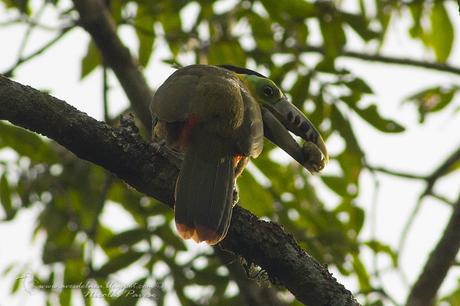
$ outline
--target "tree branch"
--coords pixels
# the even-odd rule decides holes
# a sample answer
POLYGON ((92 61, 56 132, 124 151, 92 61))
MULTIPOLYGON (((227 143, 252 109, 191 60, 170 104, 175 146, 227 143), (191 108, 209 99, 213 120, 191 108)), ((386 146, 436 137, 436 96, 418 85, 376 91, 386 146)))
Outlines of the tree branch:
POLYGON ((428 260, 424 266, 423 271, 414 285, 407 299, 406 306, 430 306, 434 304, 436 295, 451 266, 455 263, 455 259, 460 247, 460 196, 455 205, 453 213, 445 230, 440 240, 430 255, 428 260))
MULTIPOLYGON (((344 57, 357 59, 361 60, 378 62, 390 64, 394 64, 417 67, 451 73, 453 74, 460 75, 460 67, 452 66, 444 63, 421 61, 423 60, 416 60, 412 58, 402 57, 401 58, 395 57, 376 54, 368 54, 351 50, 342 50, 338 55, 338 57, 344 57)), ((316 46, 308 45, 306 46, 298 46, 294 47, 297 52, 304 53, 312 52, 316 53, 325 54, 324 48, 321 46, 316 46)), ((276 50, 273 52, 286 52, 286 50, 276 50)), ((256 51, 251 53, 257 53, 256 51)))
MULTIPOLYGON (((101 166, 116 175, 134 188, 167 204, 172 208, 175 181, 179 170, 162 153, 161 148, 154 144, 149 144, 142 140, 135 129, 115 129, 88 116, 63 101, 0 76, 0 120, 7 120, 14 124, 46 136, 56 141, 81 158, 101 166)), ((271 278, 280 282, 303 303, 310 305, 340 306, 359 305, 350 292, 337 282, 327 269, 299 247, 292 235, 285 233, 278 224, 261 220, 240 206, 235 206, 232 221, 227 237, 221 244, 225 248, 245 258, 247 262, 257 264, 266 271, 271 278)))
POLYGON ((100 0, 74 0, 74 5, 80 16, 79 23, 89 33, 99 49, 104 60, 113 71, 117 77, 127 96, 136 115, 141 121, 145 128, 150 132, 151 124, 151 117, 148 105, 152 98, 153 94, 139 68, 137 63, 132 57, 128 48, 124 46, 122 42, 116 34, 116 26, 104 2, 100 0))

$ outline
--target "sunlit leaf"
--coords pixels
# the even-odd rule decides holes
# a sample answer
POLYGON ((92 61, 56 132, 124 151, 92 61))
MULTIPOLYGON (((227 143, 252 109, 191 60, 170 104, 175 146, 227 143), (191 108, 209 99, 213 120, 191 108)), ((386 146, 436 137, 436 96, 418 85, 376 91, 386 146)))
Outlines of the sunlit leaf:
POLYGON ((101 64, 101 62, 99 50, 93 40, 90 40, 89 44, 88 44, 86 53, 81 62, 81 68, 80 79, 84 78, 92 72, 95 68, 101 64))
POLYGON ((456 288, 448 294, 446 296, 442 297, 441 302, 448 303, 447 305, 452 306, 460 305, 460 279, 458 279, 456 288))
POLYGON ((377 240, 371 240, 364 242, 364 244, 376 253, 380 253, 387 254, 391 259, 394 267, 397 267, 398 263, 398 258, 396 252, 392 250, 390 246, 383 243, 377 240))
POLYGON ((349 120, 344 117, 339 109, 334 105, 332 105, 331 110, 331 123, 335 131, 339 132, 344 138, 346 142, 348 148, 352 150, 356 153, 362 156, 364 155, 362 150, 359 144, 349 120))
POLYGON ((0 122, 0 148, 9 147, 16 151, 20 155, 29 157, 32 161, 37 162, 57 163, 59 160, 56 154, 53 150, 49 142, 36 134, 24 129, 4 122, 0 122))
POLYGON ((451 52, 454 40, 454 31, 452 23, 446 9, 445 4, 441 1, 435 1, 433 7, 431 14, 431 40, 436 57, 437 60, 441 62, 445 62, 449 56, 451 52))
POLYGON ((285 21, 291 18, 298 18, 303 19, 315 16, 316 12, 315 6, 311 3, 301 0, 286 0, 282 1, 274 0, 262 0, 261 2, 272 18, 278 21, 285 21))
POLYGON ((130 246, 131 246, 142 240, 147 239, 148 239, 150 235, 148 231, 146 229, 138 228, 133 228, 135 229, 128 230, 115 235, 108 240, 105 244, 106 247, 117 247, 125 245, 130 246))
POLYGON ((324 14, 320 20, 320 28, 324 43, 324 48, 325 54, 327 58, 334 58, 338 55, 345 44, 346 40, 345 33, 343 29, 343 25, 341 19, 336 16, 329 14, 324 14))
POLYGON ((110 258, 107 263, 106 263, 95 272, 97 276, 101 277, 105 277, 109 274, 116 272, 127 267, 141 258, 146 253, 130 250, 129 251, 118 256, 114 258, 110 258))
POLYGON ((137 37, 139 41, 138 60, 141 66, 146 67, 152 54, 155 37, 155 32, 153 31, 153 27, 155 20, 151 14, 149 14, 143 10, 144 6, 140 6, 138 12, 134 21, 136 25, 135 28, 137 37))
POLYGON ((299 74, 296 81, 292 87, 289 92, 292 98, 292 103, 301 109, 305 101, 309 94, 311 75, 307 74, 308 75, 301 75, 299 74))
POLYGON ((436 86, 431 88, 425 89, 404 99, 403 103, 404 102, 414 102, 418 107, 420 118, 420 122, 423 122, 427 114, 437 112, 442 110, 452 102, 454 96, 459 89, 460 88, 456 86, 452 86, 449 88, 445 88, 440 86, 436 86))
POLYGON ((65 288, 60 292, 59 296, 59 300, 60 306, 70 306, 71 304, 72 294, 72 290, 69 288, 65 288))
POLYGON ((258 216, 269 215, 273 212, 273 200, 271 195, 267 189, 260 185, 254 178, 252 174, 246 171, 238 178, 239 193, 240 201, 244 207, 248 208, 258 216))
POLYGON ((12 205, 12 194, 11 190, 6 174, 3 174, 0 179, 0 201, 4 210, 6 217, 5 219, 8 220, 12 218, 15 214, 15 212, 12 205))
POLYGON ((365 16, 357 14, 345 13, 342 16, 343 19, 364 41, 368 41, 372 39, 377 38, 379 37, 379 33, 378 33, 374 31, 369 28, 369 23, 365 16))
POLYGON ((321 178, 326 185, 340 196, 344 197, 348 197, 349 195, 347 187, 348 187, 348 183, 343 177, 337 176, 326 175, 322 175, 321 178))
POLYGON ((357 255, 353 255, 353 262, 352 262, 354 270, 358 279, 359 285, 361 290, 364 291, 371 289, 370 278, 366 268, 364 264, 361 260, 357 255))
POLYGON ((376 104, 371 104, 365 107, 360 107, 355 99, 351 96, 345 96, 340 99, 343 101, 359 115, 363 119, 375 128, 383 132, 388 133, 399 133, 405 131, 404 127, 395 121, 390 119, 383 118, 378 112, 376 104))
POLYGON ((246 64, 246 54, 237 41, 223 41, 221 42, 215 43, 209 46, 208 55, 208 60, 209 64, 226 64, 230 63, 234 65, 244 67, 246 64))
POLYGON ((140 298, 144 296, 146 297, 150 296, 148 292, 144 292, 144 288, 149 288, 145 285, 147 278, 144 277, 126 286, 126 287, 115 300, 110 303, 111 306, 131 306, 129 305, 135 306, 140 298))

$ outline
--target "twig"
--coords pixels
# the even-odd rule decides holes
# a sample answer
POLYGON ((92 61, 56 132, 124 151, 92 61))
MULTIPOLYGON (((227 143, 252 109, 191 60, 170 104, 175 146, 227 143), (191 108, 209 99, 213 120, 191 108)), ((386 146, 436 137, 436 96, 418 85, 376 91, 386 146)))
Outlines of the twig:
MULTIPOLYGON (((419 197, 419 198, 413 209, 410 214, 403 228, 398 245, 398 260, 401 258, 404 251, 409 232, 416 217, 422 205, 423 197, 419 197)), ((403 283, 408 287, 409 283, 406 275, 402 267, 400 266, 399 265, 398 270, 399 274, 403 283)))
MULTIPOLYGON (((23 53, 25 49, 31 34, 33 30, 36 26, 35 23, 29 23, 25 34, 24 35, 19 48, 18 53, 17 61, 19 61, 22 57, 23 53)), ((46 8, 47 2, 44 2, 43 4, 38 11, 35 18, 38 20, 41 16, 46 8)))
POLYGON ((107 124, 111 125, 111 119, 109 113, 109 107, 108 92, 109 88, 108 83, 108 78, 107 67, 104 63, 103 65, 102 74, 102 80, 103 86, 102 90, 103 96, 103 114, 104 120, 107 124))
POLYGON ((386 174, 403 178, 419 180, 427 180, 426 176, 409 173, 407 173, 395 170, 392 170, 382 167, 367 165, 365 165, 369 170, 386 174))
MULTIPOLYGON (((444 63, 430 62, 418 60, 411 58, 402 58, 395 57, 376 54, 368 54, 351 50, 342 50, 338 57, 345 57, 368 61, 372 61, 390 64, 395 64, 402 65, 411 66, 428 69, 451 73, 455 74, 460 75, 460 67, 452 66, 444 63)), ((325 54, 323 47, 317 46, 306 46, 304 47, 297 47, 298 51, 303 52, 314 52, 318 53, 325 54)))
POLYGON ((423 196, 432 194, 433 189, 435 184, 438 180, 440 178, 446 174, 453 165, 459 161, 460 161, 460 146, 459 146, 456 151, 453 152, 433 173, 427 177, 427 184, 426 188, 422 194, 423 196))
MULTIPOLYGON (((351 50, 343 50, 336 56, 340 57, 351 58, 361 60, 391 64, 416 67, 450 73, 460 75, 460 67, 453 66, 448 64, 435 62, 429 62, 406 57, 398 57, 376 54, 369 54, 351 50)), ((324 48, 321 46, 306 45, 308 46, 298 46, 290 47, 290 54, 293 48, 297 53, 311 53, 309 52, 325 54, 324 48)), ((289 51, 284 46, 273 49, 273 53, 284 53, 289 51)), ((254 50, 246 52, 254 57, 259 56, 260 52, 259 50, 254 50)))
POLYGON ((37 56, 41 54, 56 43, 57 42, 68 32, 74 27, 72 26, 68 26, 70 27, 63 28, 60 33, 59 33, 52 39, 44 45, 38 49, 27 56, 23 57, 19 57, 14 65, 3 73, 1 73, 5 76, 10 77, 19 66, 27 62, 37 56))

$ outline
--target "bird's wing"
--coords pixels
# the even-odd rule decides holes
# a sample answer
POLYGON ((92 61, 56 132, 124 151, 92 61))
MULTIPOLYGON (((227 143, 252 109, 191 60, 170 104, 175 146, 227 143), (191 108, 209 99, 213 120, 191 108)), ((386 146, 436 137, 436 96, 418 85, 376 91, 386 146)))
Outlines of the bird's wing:
POLYGON ((185 120, 190 112, 190 104, 191 100, 190 97, 193 97, 196 91, 197 84, 199 81, 200 76, 192 73, 194 71, 180 69, 174 73, 160 86, 156 92, 150 107, 152 114, 157 117, 160 121, 173 122, 185 120))
POLYGON ((238 131, 237 143, 238 147, 242 154, 246 156, 257 157, 261 152, 263 148, 264 137, 263 128, 263 124, 260 105, 251 97, 249 92, 246 88, 242 87, 241 90, 244 106, 244 117, 243 122, 238 131))

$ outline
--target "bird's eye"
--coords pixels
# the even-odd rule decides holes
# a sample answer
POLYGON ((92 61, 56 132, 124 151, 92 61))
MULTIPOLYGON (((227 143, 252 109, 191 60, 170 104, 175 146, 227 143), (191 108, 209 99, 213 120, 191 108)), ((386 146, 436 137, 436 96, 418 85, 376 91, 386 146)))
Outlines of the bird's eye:
POLYGON ((265 87, 264 85, 263 91, 264 95, 266 95, 268 97, 272 97, 275 93, 275 92, 274 88, 268 85, 266 85, 265 87))

